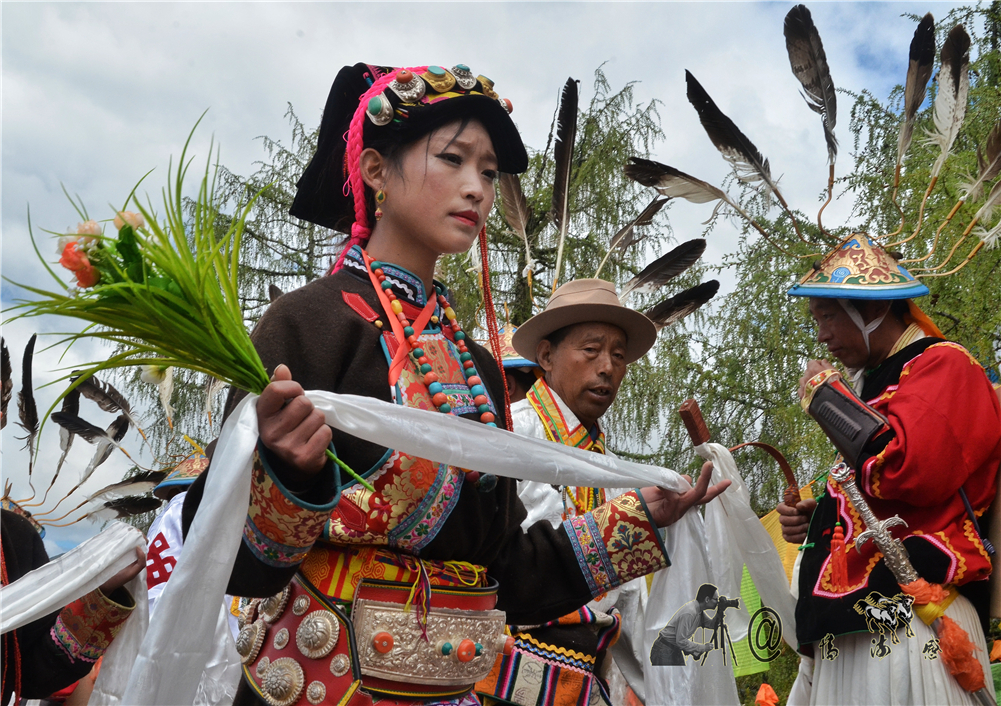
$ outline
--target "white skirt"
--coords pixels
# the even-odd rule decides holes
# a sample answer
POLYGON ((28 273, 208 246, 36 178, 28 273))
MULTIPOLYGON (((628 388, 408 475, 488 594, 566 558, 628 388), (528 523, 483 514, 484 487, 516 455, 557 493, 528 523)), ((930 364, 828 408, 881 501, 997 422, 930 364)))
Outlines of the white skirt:
MULTIPOLYGON (((788 704, 801 703, 809 703, 816 706, 877 705, 884 706, 923 704, 932 706, 977 703, 971 694, 963 689, 948 671, 940 657, 929 659, 924 646, 935 637, 933 629, 914 615, 911 625, 915 637, 909 639, 902 629, 897 631, 900 644, 888 644, 891 653, 881 659, 870 656, 874 636, 866 632, 835 637, 834 646, 838 652, 835 660, 822 659, 820 645, 816 643, 811 687, 807 659, 802 666, 788 704)), ((977 656, 984 671, 987 688, 993 693, 993 686, 985 640, 975 609, 965 597, 958 596, 944 613, 965 630, 978 648, 977 656)))

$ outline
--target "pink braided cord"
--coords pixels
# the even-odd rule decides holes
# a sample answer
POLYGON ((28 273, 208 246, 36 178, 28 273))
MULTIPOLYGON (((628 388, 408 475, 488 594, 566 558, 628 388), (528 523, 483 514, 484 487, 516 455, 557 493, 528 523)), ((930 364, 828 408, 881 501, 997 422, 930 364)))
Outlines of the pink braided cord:
MULTIPOLYGON (((351 235, 333 267, 331 273, 338 271, 343 265, 344 258, 348 250, 356 244, 364 247, 371 235, 371 229, 368 223, 367 206, 365 199, 365 185, 360 172, 360 155, 364 148, 363 139, 364 124, 368 102, 373 97, 382 94, 385 89, 395 78, 400 69, 395 69, 374 82, 372 86, 362 95, 353 116, 345 139, 347 144, 345 152, 345 163, 348 174, 344 187, 344 195, 353 194, 356 221, 351 226, 351 235)), ((428 66, 418 66, 405 69, 418 76, 426 72, 428 66)))

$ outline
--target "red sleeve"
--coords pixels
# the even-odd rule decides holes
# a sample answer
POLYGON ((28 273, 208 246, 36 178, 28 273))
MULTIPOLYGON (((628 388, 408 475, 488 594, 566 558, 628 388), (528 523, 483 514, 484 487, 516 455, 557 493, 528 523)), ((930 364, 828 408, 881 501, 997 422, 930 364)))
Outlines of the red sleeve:
POLYGON ((1001 448, 1001 407, 981 366, 967 351, 957 344, 946 342, 932 346, 904 367, 898 384, 887 388, 871 405, 887 417, 895 435, 883 451, 863 462, 861 477, 865 491, 876 498, 904 500, 911 505, 926 507, 940 504, 944 498, 956 493, 976 471, 992 464, 996 468, 1001 448))

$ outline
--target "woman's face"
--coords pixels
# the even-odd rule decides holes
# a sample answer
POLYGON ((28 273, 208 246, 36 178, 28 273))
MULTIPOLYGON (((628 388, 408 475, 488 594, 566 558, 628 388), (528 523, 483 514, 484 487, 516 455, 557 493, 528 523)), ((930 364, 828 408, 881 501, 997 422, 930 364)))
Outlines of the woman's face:
POLYGON ((403 150, 396 165, 386 165, 384 188, 386 199, 382 206, 383 216, 377 227, 404 238, 409 247, 422 249, 433 255, 459 253, 468 250, 484 224, 495 199, 494 182, 497 176, 497 160, 489 134, 479 121, 471 120, 462 128, 461 120, 448 124, 403 150))

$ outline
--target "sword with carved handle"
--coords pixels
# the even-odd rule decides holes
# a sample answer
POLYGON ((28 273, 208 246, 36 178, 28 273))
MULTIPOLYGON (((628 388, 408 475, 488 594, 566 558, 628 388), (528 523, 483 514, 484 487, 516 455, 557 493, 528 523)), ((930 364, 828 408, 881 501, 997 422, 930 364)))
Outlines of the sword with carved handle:
POLYGON ((900 584, 908 584, 920 578, 910 561, 909 556, 901 541, 891 536, 890 528, 897 526, 907 526, 906 521, 897 516, 880 521, 874 514, 855 483, 855 472, 844 463, 840 463, 830 472, 830 477, 838 483, 861 518, 867 529, 858 536, 855 545, 858 552, 867 541, 872 540, 883 554, 887 565, 900 584))
MULTIPOLYGON (((881 521, 875 516, 855 482, 855 471, 843 462, 831 470, 830 477, 837 482, 864 523, 866 530, 859 534, 855 544, 858 552, 867 541, 872 540, 883 554, 887 566, 891 571, 899 584, 904 585, 912 583, 920 578, 910 561, 908 553, 900 540, 893 537, 889 530, 897 526, 908 526, 905 520, 896 516, 881 521)), ((971 693, 982 706, 997 706, 994 696, 985 687, 971 693)), ((935 619, 931 626, 938 638, 942 627, 941 619, 935 619)))

